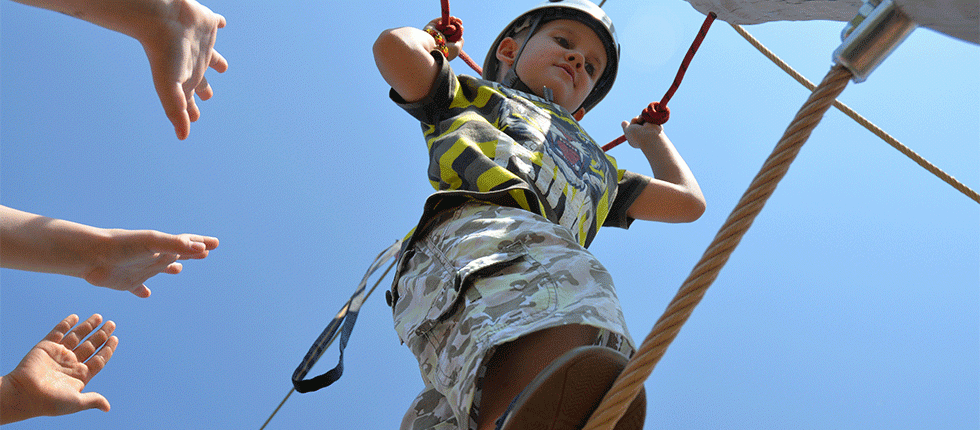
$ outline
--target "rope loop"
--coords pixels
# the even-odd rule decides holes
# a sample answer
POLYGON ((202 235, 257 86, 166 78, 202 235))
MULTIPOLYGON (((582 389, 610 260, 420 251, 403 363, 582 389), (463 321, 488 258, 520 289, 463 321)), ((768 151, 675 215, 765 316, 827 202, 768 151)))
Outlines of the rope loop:
POLYGON ((670 116, 670 109, 666 105, 659 102, 652 102, 641 112, 641 118, 646 122, 661 125, 667 122, 670 116))
POLYGON ((446 37, 449 42, 453 43, 457 42, 462 38, 463 30, 462 22, 459 18, 450 16, 448 20, 444 17, 436 24, 435 28, 446 37))

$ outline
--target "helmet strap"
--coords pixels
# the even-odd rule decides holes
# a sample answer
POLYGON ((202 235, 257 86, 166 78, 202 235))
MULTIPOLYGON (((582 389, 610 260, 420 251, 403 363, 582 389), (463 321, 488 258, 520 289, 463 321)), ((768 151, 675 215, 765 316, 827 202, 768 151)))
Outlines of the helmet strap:
POLYGON ((544 14, 536 14, 531 24, 527 35, 521 45, 510 68, 503 78, 501 83, 508 87, 524 92, 533 94, 534 93, 521 79, 517 74, 517 65, 525 48, 529 41, 536 31, 544 14))
MULTIPOLYGON (((501 81, 502 84, 510 88, 527 93, 535 94, 533 90, 517 75, 517 65, 527 44, 536 31, 544 17, 544 13, 539 13, 533 18, 527 35, 521 45, 510 68, 501 81)), ((542 90, 544 98, 553 103, 553 91, 545 86, 542 90)), ((582 111, 581 104, 575 112, 582 111)), ((584 114, 584 110, 581 116, 577 114, 579 121, 584 114)))

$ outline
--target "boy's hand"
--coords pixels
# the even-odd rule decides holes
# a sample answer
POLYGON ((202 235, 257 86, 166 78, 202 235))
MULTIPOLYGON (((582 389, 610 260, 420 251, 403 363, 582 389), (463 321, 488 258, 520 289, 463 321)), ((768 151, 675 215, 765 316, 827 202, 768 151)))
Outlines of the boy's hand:
POLYGON ((98 331, 92 332, 102 321, 102 317, 96 314, 72 329, 78 321, 77 315, 71 315, 62 321, 39 343, 30 351, 14 370, 0 379, 0 390, 2 394, 2 424, 39 416, 57 416, 94 408, 108 412, 111 406, 105 397, 95 392, 81 392, 89 381, 99 373, 112 356, 119 339, 111 335, 116 325, 111 321, 106 322, 98 331))
MULTIPOLYGON (((462 50, 463 41, 462 35, 457 42, 451 42, 447 39, 445 45, 448 51, 447 60, 452 60, 456 58, 462 50)), ((425 27, 426 28, 430 27, 434 29, 438 29, 438 24, 441 22, 442 18, 440 17, 429 22, 425 27)))
POLYGON ((213 91, 204 75, 209 66, 221 74, 228 69, 228 62, 214 48, 217 30, 227 25, 225 18, 194 0, 175 0, 159 31, 150 31, 138 37, 149 59, 154 85, 167 115, 173 124, 178 138, 182 140, 188 138, 190 123, 200 118, 200 112, 194 100, 195 92, 203 101, 213 97, 213 91))
POLYGON ((182 264, 178 260, 206 258, 210 250, 218 247, 218 238, 189 234, 174 235, 151 230, 130 230, 114 229, 108 231, 108 237, 95 253, 96 259, 82 277, 93 285, 124 291, 129 291, 141 298, 149 297, 151 292, 143 283, 151 277, 159 273, 176 274, 182 270, 182 264))
POLYGON ((663 142, 666 138, 662 125, 646 122, 638 115, 629 122, 623 121, 622 126, 627 140, 632 147, 642 149, 642 146, 653 143, 663 142))

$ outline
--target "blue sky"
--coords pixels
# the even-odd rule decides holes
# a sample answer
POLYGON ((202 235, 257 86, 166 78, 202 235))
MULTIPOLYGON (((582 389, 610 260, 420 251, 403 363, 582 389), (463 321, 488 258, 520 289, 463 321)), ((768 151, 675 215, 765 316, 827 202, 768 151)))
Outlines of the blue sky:
MULTIPOLYGON (((88 388, 106 395, 113 409, 21 422, 8 428, 258 429, 288 391, 291 372, 360 279, 375 255, 414 225, 429 187, 424 175, 425 151, 417 123, 392 103, 371 56, 371 44, 383 28, 424 24, 439 14, 439 2, 237 2, 218 0, 205 3, 228 19, 216 47, 231 63, 227 73, 207 75, 215 92, 186 141, 178 141, 159 104, 140 44, 127 37, 62 15, 6 1, 0 3, 2 85, 0 203, 23 210, 98 226, 216 235, 222 243, 206 260, 186 262, 183 274, 152 277, 150 299, 93 287, 76 278, 0 270, 0 371, 7 373, 63 316, 99 313, 117 322, 120 348, 88 388)), ((649 429, 758 429, 977 428, 980 424, 980 215, 978 205, 929 173, 833 108, 810 138, 792 168, 646 384, 649 429)), ((637 223, 629 230, 603 229, 591 249, 613 274, 633 338, 641 342, 687 276, 807 96, 806 91, 720 21, 714 24, 672 101, 667 133, 695 172, 709 204, 704 217, 692 224, 637 223)), ((980 186, 980 47, 919 28, 863 83, 849 85, 840 99, 973 189, 980 186)), ((422 385, 413 356, 397 340, 382 293, 366 302, 346 354, 346 373, 338 383, 318 392, 291 396, 268 429, 393 429, 422 385)), ((704 17, 684 2, 611 1, 604 7, 616 22, 624 52, 616 87, 582 124, 602 144, 622 134, 619 124, 662 96, 704 17)), ((829 70, 843 22, 802 22, 746 26, 747 30, 814 82, 829 70)), ((534 2, 456 1, 451 10, 465 22, 465 50, 480 61, 500 28, 534 2)), ((624 145, 613 150, 621 167, 648 173, 642 154, 624 145)), ((335 346, 313 371, 321 373, 337 362, 335 346)), ((455 61, 457 72, 470 73, 464 63, 455 61)))

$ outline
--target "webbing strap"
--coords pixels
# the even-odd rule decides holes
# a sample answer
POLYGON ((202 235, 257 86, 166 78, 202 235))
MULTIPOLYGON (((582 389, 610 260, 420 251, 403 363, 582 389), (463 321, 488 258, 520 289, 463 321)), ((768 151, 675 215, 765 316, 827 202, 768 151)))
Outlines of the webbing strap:
MULTIPOLYGON (((343 375, 343 354, 348 342, 358 315, 359 310, 366 298, 366 286, 369 279, 384 263, 396 257, 403 241, 399 240, 379 254, 371 265, 351 297, 327 326, 313 344, 292 376, 292 382, 295 390, 301 393, 315 391, 328 386, 335 382, 343 375), (337 336, 340 329, 339 361, 337 366, 322 374, 312 378, 304 379, 310 370, 337 336)), ((387 274, 386 270, 381 279, 387 274)))

